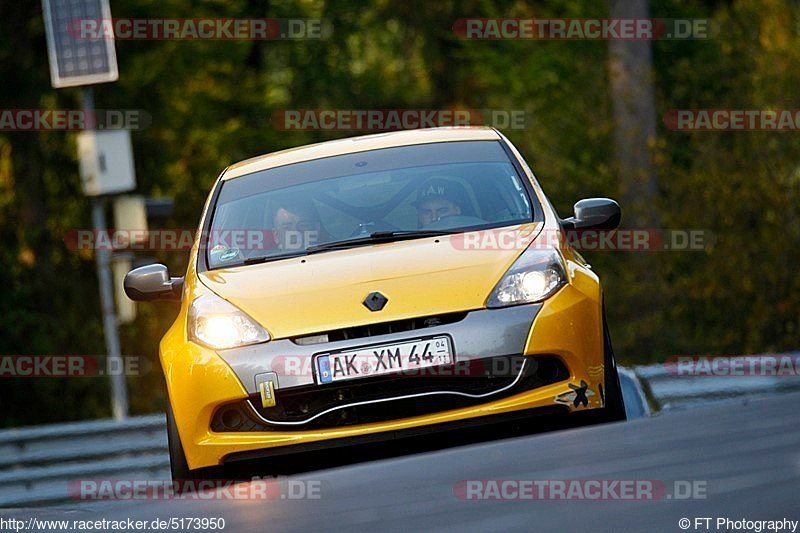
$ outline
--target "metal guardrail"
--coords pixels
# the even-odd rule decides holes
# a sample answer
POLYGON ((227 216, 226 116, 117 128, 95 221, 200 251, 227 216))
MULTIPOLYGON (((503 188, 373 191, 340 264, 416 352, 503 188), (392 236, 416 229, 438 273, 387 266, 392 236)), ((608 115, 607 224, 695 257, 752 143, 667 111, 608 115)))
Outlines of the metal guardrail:
MULTIPOLYGON (((647 396, 653 400, 658 411, 680 410, 698 405, 744 397, 754 397, 800 391, 800 379, 797 375, 775 376, 740 376, 678 375, 674 366, 670 367, 663 364, 654 364, 634 367, 633 371, 643 384, 647 396)), ((790 353, 746 356, 742 357, 757 359, 762 357, 777 358, 789 358, 796 361, 800 358, 800 351, 790 353)))
POLYGON ((110 420, 70 423, 0 431, 0 508, 63 503, 71 501, 68 492, 68 481, 75 479, 170 479, 164 415, 148 415, 119 422, 110 420))
MULTIPOLYGON (((122 422, 109 420, 71 423, 0 431, 0 508, 74 504, 68 493, 68 481, 82 479, 115 479, 168 480, 170 476, 164 414, 131 418, 122 422)), ((648 365, 630 369, 619 367, 622 389, 630 419, 649 416, 651 403, 661 410, 681 409, 693 404, 745 395, 760 395, 800 390, 800 379, 775 377, 736 378, 724 377, 685 377, 670 373, 664 365, 648 365)))
POLYGON ((651 413, 650 406, 645 395, 641 381, 634 371, 623 367, 618 367, 621 388, 627 416, 629 420, 648 417, 651 413))

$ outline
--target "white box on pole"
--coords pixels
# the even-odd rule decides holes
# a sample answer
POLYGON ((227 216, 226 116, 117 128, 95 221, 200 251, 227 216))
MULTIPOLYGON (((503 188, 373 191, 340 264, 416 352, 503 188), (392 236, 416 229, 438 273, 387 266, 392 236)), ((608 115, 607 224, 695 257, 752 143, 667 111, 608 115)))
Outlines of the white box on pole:
POLYGON ((135 189, 135 174, 132 148, 129 130, 100 131, 88 130, 78 134, 78 148, 80 172, 84 193, 88 196, 96 196, 100 195, 127 192, 135 189))

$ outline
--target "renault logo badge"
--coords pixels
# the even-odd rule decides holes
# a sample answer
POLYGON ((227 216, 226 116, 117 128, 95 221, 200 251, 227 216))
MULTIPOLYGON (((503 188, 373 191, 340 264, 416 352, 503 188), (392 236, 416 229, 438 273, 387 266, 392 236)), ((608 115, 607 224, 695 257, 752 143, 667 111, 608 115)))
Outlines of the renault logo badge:
POLYGON ((371 311, 374 312, 382 310, 388 302, 388 298, 379 292, 371 292, 365 299, 362 303, 366 307, 371 311))

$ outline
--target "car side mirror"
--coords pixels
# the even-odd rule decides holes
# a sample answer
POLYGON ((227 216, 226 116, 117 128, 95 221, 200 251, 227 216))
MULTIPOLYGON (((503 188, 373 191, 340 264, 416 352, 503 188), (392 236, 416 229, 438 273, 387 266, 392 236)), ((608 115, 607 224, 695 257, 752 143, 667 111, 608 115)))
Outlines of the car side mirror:
POLYGON ((138 301, 167 300, 180 300, 184 282, 184 277, 170 277, 168 269, 165 265, 157 263, 140 267, 132 270, 125 276, 123 285, 125 293, 131 300, 138 301))
POLYGON ((574 206, 574 216, 566 219, 562 220, 562 225, 567 229, 571 229, 612 230, 618 228, 621 218, 621 208, 615 200, 608 198, 590 198, 578 201, 574 206))

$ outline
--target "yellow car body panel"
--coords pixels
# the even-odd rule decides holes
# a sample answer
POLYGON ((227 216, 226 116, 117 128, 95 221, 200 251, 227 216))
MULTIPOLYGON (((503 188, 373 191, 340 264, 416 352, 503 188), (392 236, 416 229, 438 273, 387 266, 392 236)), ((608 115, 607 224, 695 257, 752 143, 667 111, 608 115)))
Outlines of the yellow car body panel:
MULTIPOLYGON (((214 351, 188 341, 185 326, 188 303, 206 289, 198 284, 194 268, 190 267, 180 314, 161 342, 161 358, 170 398, 187 460, 192 469, 217 465, 227 456, 234 453, 398 430, 554 405, 554 397, 569 390, 566 383, 586 382, 595 394, 588 397, 589 405, 582 409, 597 408, 603 406, 597 389, 604 379, 601 322, 601 297, 597 276, 580 263, 568 262, 570 283, 545 302, 535 320, 526 345, 525 355, 556 354, 564 360, 571 372, 571 379, 527 392, 476 406, 398 420, 339 428, 300 431, 296 430, 242 433, 215 433, 209 429, 213 412, 220 405, 247 397, 246 391, 233 371, 214 351), (585 324, 596 324, 596 328, 588 332, 585 324)), ((404 290, 421 291, 419 297, 425 296, 424 290, 412 284, 404 290)), ((363 296, 363 291, 354 289, 352 295, 357 299, 363 296)), ((297 332, 316 329, 312 327, 296 328, 297 332)), ((567 405, 568 409, 575 410, 575 406, 567 405)), ((315 324, 313 316, 309 321, 315 324)))
MULTIPOLYGON (((185 331, 173 325, 161 343, 161 357, 167 381, 170 399, 189 466, 193 469, 217 465, 228 455, 252 450, 379 433, 554 405, 554 397, 570 390, 564 381, 527 392, 476 406, 392 421, 337 428, 302 431, 295 430, 245 433, 216 433, 210 430, 211 418, 216 406, 247 397, 245 390, 232 370, 215 352, 187 341, 185 331)), ((599 293, 588 283, 582 288, 567 286, 545 303, 534 323, 526 349, 526 355, 555 353, 566 360, 571 371, 570 383, 587 382, 595 394, 589 397, 589 405, 581 409, 602 407, 597 387, 603 381, 601 329, 589 335, 579 326, 593 320, 599 324, 599 293), (590 352, 594 357, 585 357, 590 352)), ((185 317, 178 316, 177 324, 185 317)), ((576 410, 571 404, 567 409, 576 410)))
MULTIPOLYGON (((263 325, 273 338, 285 338, 374 322, 376 316, 360 303, 366 295, 378 289, 389 298, 389 303, 381 312, 381 321, 389 321, 448 312, 467 311, 484 307, 487 296, 497 281, 519 255, 519 249, 464 251, 455 241, 463 236, 456 235, 366 246, 253 266, 207 271, 198 276, 205 286, 232 303, 263 325), (330 302, 337 302, 335 309, 330 302)), ((541 224, 527 224, 510 230, 528 237, 541 229, 541 224)))

